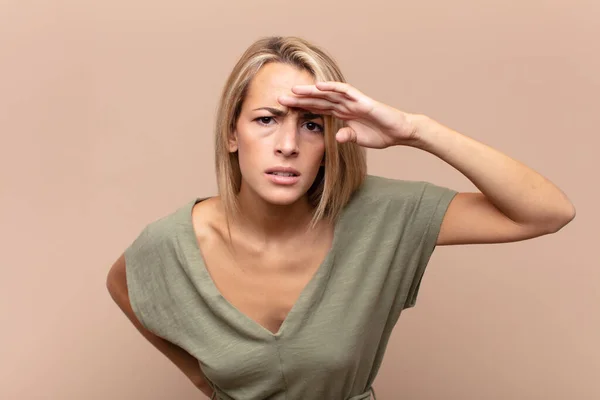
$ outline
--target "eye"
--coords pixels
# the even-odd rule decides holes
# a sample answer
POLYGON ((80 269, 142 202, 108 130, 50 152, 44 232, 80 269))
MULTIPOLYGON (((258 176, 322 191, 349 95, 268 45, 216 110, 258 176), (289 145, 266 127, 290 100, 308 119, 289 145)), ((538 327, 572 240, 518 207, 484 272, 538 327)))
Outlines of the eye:
POLYGON ((265 117, 260 117, 254 120, 257 121, 259 124, 264 125, 270 125, 269 122, 271 122, 273 119, 273 117, 268 117, 269 116, 265 117))
POLYGON ((314 122, 310 122, 310 121, 306 123, 306 125, 307 129, 312 132, 317 132, 322 133, 324 130, 323 126, 314 122))

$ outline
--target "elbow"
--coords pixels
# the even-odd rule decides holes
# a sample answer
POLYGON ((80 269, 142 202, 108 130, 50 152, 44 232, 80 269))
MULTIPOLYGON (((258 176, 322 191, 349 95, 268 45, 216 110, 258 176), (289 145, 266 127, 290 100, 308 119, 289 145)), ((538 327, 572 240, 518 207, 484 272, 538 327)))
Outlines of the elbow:
POLYGON ((110 294, 113 298, 113 299, 117 297, 127 293, 126 269, 125 264, 125 259, 123 255, 121 255, 109 270, 106 276, 105 281, 106 288, 110 294))
POLYGON ((114 269, 111 268, 107 274, 106 276, 105 283, 106 288, 108 292, 112 295, 116 292, 117 292, 119 286, 116 278, 114 269))
POLYGON ((554 220, 555 221, 550 227, 549 233, 556 233, 571 222, 576 216, 576 210, 573 204, 569 203, 565 210, 558 215, 554 220))
POLYGON ((106 279, 105 286, 106 284, 106 289, 108 292, 113 301, 119 304, 119 302, 122 296, 122 289, 121 287, 114 278, 109 273, 106 279))

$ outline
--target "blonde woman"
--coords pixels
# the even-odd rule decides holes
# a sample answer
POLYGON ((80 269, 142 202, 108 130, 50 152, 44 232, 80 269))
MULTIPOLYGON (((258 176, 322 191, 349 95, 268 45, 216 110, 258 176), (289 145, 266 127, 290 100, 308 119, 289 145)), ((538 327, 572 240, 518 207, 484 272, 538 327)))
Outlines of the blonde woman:
POLYGON ((205 394, 214 399, 305 399, 359 400, 374 397, 373 383, 382 361, 389 337, 402 311, 415 305, 422 276, 436 245, 515 242, 556 232, 575 217, 574 206, 556 186, 526 166, 423 115, 409 114, 374 100, 346 82, 335 62, 321 49, 298 37, 267 37, 254 42, 241 57, 225 85, 216 122, 216 169, 219 193, 211 198, 196 198, 148 224, 108 272, 107 284, 111 296, 139 331, 168 358, 205 394), (423 181, 394 180, 366 174, 365 147, 413 146, 439 157, 471 180, 481 192, 464 193, 423 181))

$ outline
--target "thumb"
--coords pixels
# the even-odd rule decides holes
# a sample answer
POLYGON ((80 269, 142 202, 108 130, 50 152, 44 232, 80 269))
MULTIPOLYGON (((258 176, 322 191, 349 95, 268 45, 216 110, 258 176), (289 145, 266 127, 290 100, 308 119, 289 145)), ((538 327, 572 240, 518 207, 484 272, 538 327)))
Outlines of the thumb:
POLYGON ((350 142, 356 142, 357 138, 356 133, 352 128, 348 127, 342 127, 336 134, 336 140, 341 143, 350 142))

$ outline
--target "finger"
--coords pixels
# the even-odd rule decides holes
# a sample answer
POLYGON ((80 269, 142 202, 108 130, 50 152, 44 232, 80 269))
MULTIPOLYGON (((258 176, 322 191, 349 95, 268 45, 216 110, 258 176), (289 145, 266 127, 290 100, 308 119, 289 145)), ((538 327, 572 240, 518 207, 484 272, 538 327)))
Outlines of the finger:
POLYGON ((345 96, 351 100, 358 101, 362 93, 348 83, 343 82, 329 81, 324 82, 317 82, 316 85, 317 88, 322 91, 331 91, 343 94, 345 96))
POLYGON ((352 118, 355 112, 344 103, 337 103, 329 101, 330 100, 311 97, 285 96, 279 96, 278 101, 283 105, 306 109, 315 109, 319 112, 326 112, 340 118, 352 118))
POLYGON ((331 115, 341 120, 351 120, 355 118, 353 115, 348 114, 334 110, 325 110, 318 108, 314 108, 306 106, 301 108, 301 109, 315 114, 326 115, 331 115))
POLYGON ((335 103, 341 103, 346 102, 349 100, 344 94, 331 91, 324 91, 320 90, 314 85, 297 85, 292 88, 292 92, 297 95, 304 96, 309 96, 321 98, 324 98, 335 103))
POLYGON ((278 101, 283 105, 299 108, 312 108, 317 109, 323 111, 340 111, 338 103, 334 103, 326 99, 317 98, 313 97, 301 97, 283 96, 279 96, 278 101))
POLYGON ((357 141, 357 137, 356 133, 352 128, 348 127, 342 127, 336 134, 336 140, 340 143, 355 142, 357 141))
POLYGON ((314 106, 322 110, 337 111, 338 113, 348 117, 357 113, 355 112, 361 112, 359 104, 352 103, 340 93, 329 92, 329 94, 322 94, 322 97, 309 95, 291 96, 282 96, 280 103, 292 107, 301 107, 305 108, 314 106))
POLYGON ((280 96, 278 99, 279 103, 286 106, 298 108, 311 112, 315 114, 324 114, 331 115, 342 120, 349 120, 355 118, 355 117, 352 113, 348 111, 343 107, 341 107, 342 110, 335 108, 335 104, 333 103, 326 104, 325 100, 321 101, 321 104, 314 105, 314 104, 308 102, 304 102, 304 104, 300 104, 297 97, 284 96, 280 96))
POLYGON ((327 115, 331 115, 341 120, 345 121, 354 119, 355 117, 349 114, 343 113, 336 110, 325 110, 314 108, 305 107, 304 109, 310 112, 317 114, 327 115))

